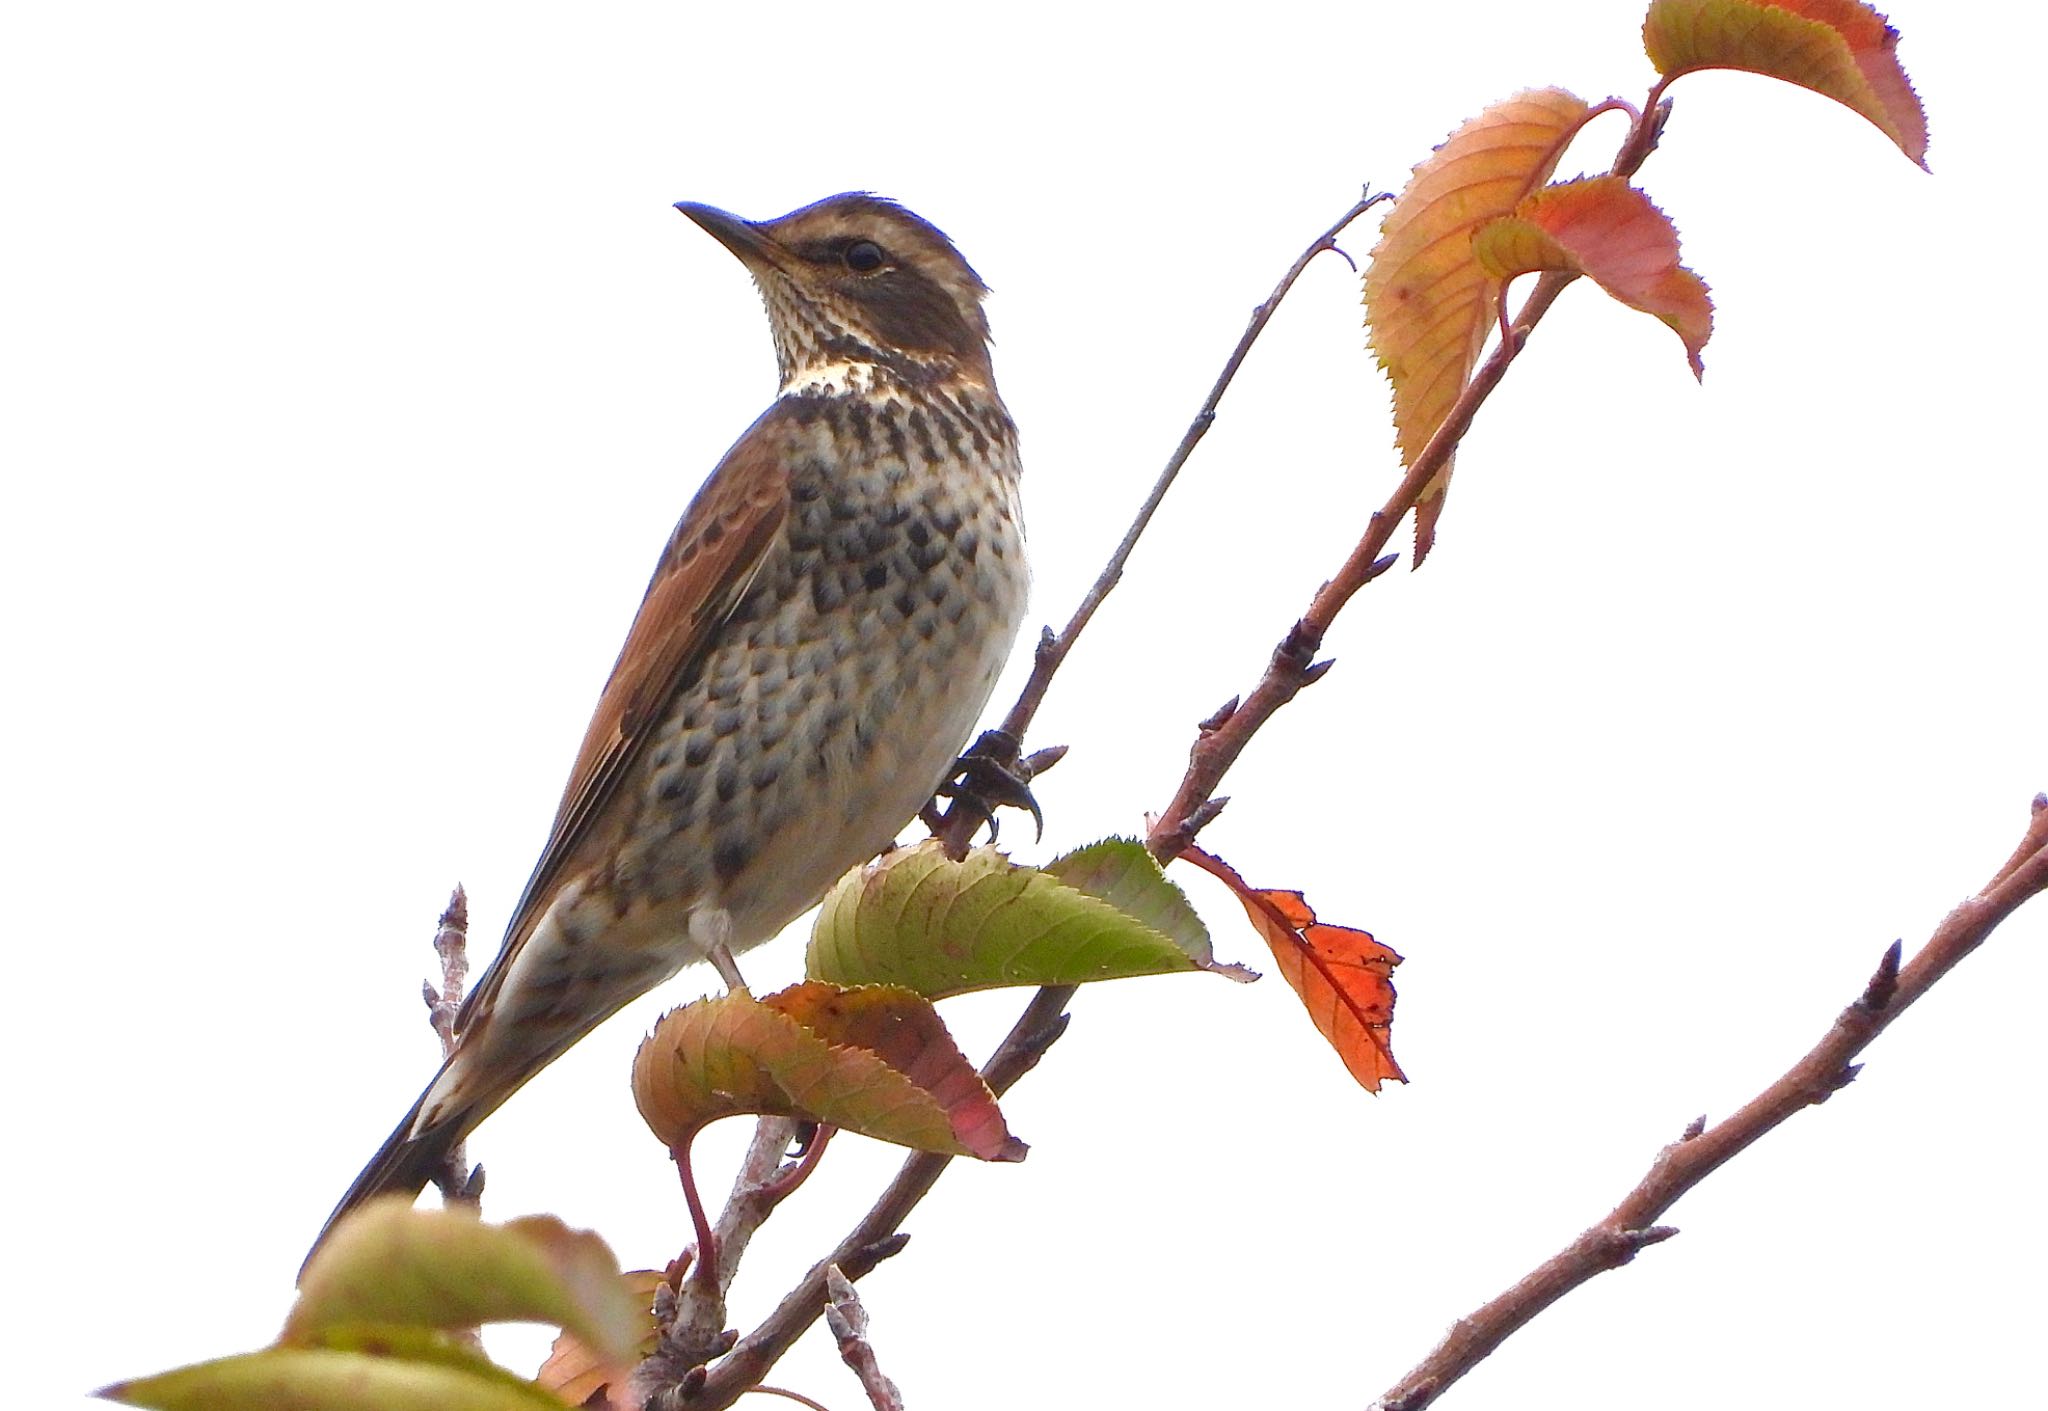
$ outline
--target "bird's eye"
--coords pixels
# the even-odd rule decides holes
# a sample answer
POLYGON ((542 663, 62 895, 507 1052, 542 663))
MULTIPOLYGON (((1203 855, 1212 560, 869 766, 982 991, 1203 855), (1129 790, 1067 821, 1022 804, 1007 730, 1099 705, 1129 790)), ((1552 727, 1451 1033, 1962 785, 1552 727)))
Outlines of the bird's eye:
POLYGON ((881 267, 885 260, 884 251, 874 241, 862 240, 853 243, 846 248, 843 255, 844 264, 851 270, 858 273, 870 273, 881 267))

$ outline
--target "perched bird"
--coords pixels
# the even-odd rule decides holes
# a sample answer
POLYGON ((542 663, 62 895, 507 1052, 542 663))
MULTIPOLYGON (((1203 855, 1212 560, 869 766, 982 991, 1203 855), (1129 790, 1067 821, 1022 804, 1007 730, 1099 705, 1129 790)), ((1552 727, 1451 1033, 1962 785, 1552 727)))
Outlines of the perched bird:
POLYGON ((884 849, 941 784, 986 703, 1020 625, 1027 589, 1016 431, 993 383, 981 280, 940 230, 892 201, 848 192, 759 224, 695 203, 676 205, 746 264, 766 304, 780 375, 780 395, 724 456, 671 535, 586 732, 550 834, 495 958, 458 1014, 455 1045, 435 1078, 342 1198, 328 1224, 384 1191, 418 1192, 468 1133, 536 1073, 619 1008, 693 962, 710 958, 736 984, 731 955, 775 936, 847 870, 884 849))

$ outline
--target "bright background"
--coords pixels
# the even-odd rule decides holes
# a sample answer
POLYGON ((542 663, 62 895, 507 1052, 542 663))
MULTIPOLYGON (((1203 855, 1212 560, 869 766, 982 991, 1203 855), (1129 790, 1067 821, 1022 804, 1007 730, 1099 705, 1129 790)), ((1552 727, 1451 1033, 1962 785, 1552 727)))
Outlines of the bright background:
MULTIPOLYGON (((1387 187, 1481 106, 1531 84, 1641 98, 1640 0, 1545 6, 1026 6, 18 6, 0 48, 5 220, 5 820, 12 977, 4 1036, 13 1401, 72 1408, 94 1384, 264 1343, 282 1319, 305 1242, 434 1064, 417 989, 450 884, 471 887, 481 963, 534 857, 589 709, 674 516, 774 386, 765 324, 741 268, 668 205, 691 197, 763 217, 847 187, 891 193, 947 228, 993 286, 998 375, 1025 436, 1038 620, 1064 620, 1273 280, 1367 181, 1387 187)), ((1666 329, 1575 289, 1468 440, 1436 558, 1369 588, 1331 639, 1337 668, 1268 729, 1224 787, 1236 801, 1205 838, 1259 884, 1290 886, 1405 952, 1396 1046, 1414 1082, 1374 1100, 1354 1089, 1276 978, 1249 990, 1195 976, 1085 992, 1070 1036, 1007 1105, 1029 1162, 953 1172, 910 1222, 911 1249, 864 1284, 881 1357, 915 1407, 1363 1405, 1475 1308, 1608 1209, 1694 1114, 1726 1115, 1816 1040, 1896 935, 1914 944, 2007 855, 2048 772, 2039 342, 2024 234, 2037 226, 2039 13, 1896 0, 1905 60, 1932 114, 1931 178, 1846 109, 1758 78, 1711 74, 1683 82, 1665 147, 1642 174, 1721 308, 1702 388, 1666 329)), ((1451 1394, 1458 1408, 2007 1404, 2036 1378, 2044 1234, 2038 1059, 2048 908, 2037 902, 1872 1049, 1862 1081, 1770 1139, 1675 1208, 1682 1236, 1567 1300, 1451 1394)), ((1324 256, 1275 320, 1120 590, 1057 684, 1031 743, 1074 747, 1043 789, 1046 858, 1167 802, 1197 719, 1243 688, 1396 474, 1352 274, 1324 256)), ((561 1060, 478 1134, 495 1216, 547 1209, 602 1230, 629 1266, 662 1263, 687 1237, 671 1170, 632 1112, 626 1066, 648 1022, 710 979, 694 970, 561 1060)), ((850 1138, 753 1251, 734 1312, 744 1327, 862 1210, 895 1156, 850 1138)), ((775 1378, 843 1408, 860 1396, 820 1336, 775 1378)), ((1234 903, 1189 875, 1225 956, 1263 963, 1234 903)), ((986 1053, 1023 996, 953 1006, 968 1051, 986 1053)), ((795 936, 749 958, 759 988, 796 973, 795 936)), ((1609 117, 1581 152, 1598 169, 1622 127, 1609 117)), ((545 1339, 518 1333, 495 1346, 530 1366, 545 1339)))

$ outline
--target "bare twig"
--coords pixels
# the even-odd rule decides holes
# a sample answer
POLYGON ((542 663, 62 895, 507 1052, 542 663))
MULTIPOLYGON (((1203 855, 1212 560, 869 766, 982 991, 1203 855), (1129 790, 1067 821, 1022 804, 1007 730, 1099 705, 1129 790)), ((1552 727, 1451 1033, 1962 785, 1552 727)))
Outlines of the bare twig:
MULTIPOLYGON (((440 1041, 444 1059, 452 1054, 458 1037, 453 1026, 464 999, 466 978, 469 968, 466 952, 468 918, 466 890, 458 883, 438 920, 433 945, 442 963, 442 982, 438 989, 430 982, 423 982, 422 993, 429 1012, 429 1022, 440 1041)), ((448 1152, 433 1180, 445 1203, 479 1207, 484 1181, 483 1167, 469 1168, 466 1157, 466 1142, 457 1142, 448 1152)))
POLYGON ((881 1370, 868 1337, 868 1316, 851 1282, 836 1265, 827 1269, 828 1301, 825 1312, 828 1327, 835 1339, 842 1359, 858 1378, 876 1411, 903 1411, 904 1405, 899 1389, 881 1370))
POLYGON ((807 1396, 789 1389, 766 1385, 753 1388, 754 1393, 781 1397, 793 1401, 814 1411, 830 1411, 823 1404, 807 1396))
POLYGON ((1336 574, 1317 591, 1305 611, 1274 649, 1262 680, 1213 728, 1203 728, 1191 750, 1189 767, 1169 806, 1154 819, 1146 844, 1163 863, 1178 855, 1192 836, 1186 822, 1205 803, 1255 733, 1282 706, 1320 675, 1316 656, 1335 617, 1358 590, 1388 568, 1393 560, 1381 557, 1395 530, 1461 441, 1476 414, 1558 295, 1577 276, 1548 272, 1541 276, 1513 320, 1514 336, 1498 345, 1469 381, 1439 428, 1380 510, 1374 512, 1363 535, 1336 574))
POLYGON ((454 1021, 463 1001, 468 965, 466 954, 467 912, 466 890, 458 884, 438 920, 433 946, 442 963, 442 985, 438 989, 430 982, 423 982, 423 996, 428 1007, 430 1024, 440 1041, 444 1059, 452 1054, 456 1040, 454 1021))
MULTIPOLYGON (((1190 764, 1169 806, 1154 818, 1146 842, 1163 863, 1183 850, 1199 825, 1189 824, 1251 739, 1270 717, 1327 668, 1315 659, 1336 616, 1357 591, 1393 564, 1384 554, 1394 532, 1456 450, 1478 412, 1558 296, 1577 276, 1567 272, 1542 273, 1493 350, 1461 391, 1458 399, 1334 576, 1318 590, 1305 611, 1274 650, 1259 684, 1214 729, 1205 724, 1190 752, 1190 764)), ((1669 114, 1668 104, 1660 104, 1661 83, 1641 112, 1623 104, 1601 104, 1593 113, 1615 106, 1636 116, 1611 171, 1631 176, 1654 149, 1669 114)))
MULTIPOLYGON (((1334 248, 1341 233, 1375 204, 1391 199, 1391 193, 1373 193, 1368 189, 1354 205, 1300 254, 1267 298, 1254 308, 1246 328, 1204 400, 1103 569, 1075 609, 1064 629, 1055 635, 1049 628, 1042 630, 1029 679, 999 728, 1021 742, 1057 671, 1098 608, 1116 586, 1137 543, 1188 459, 1215 421, 1222 399, 1252 348, 1279 305, 1311 262, 1319 255, 1334 248)), ((962 847, 981 819, 956 805, 948 810, 941 835, 953 846, 962 847)))
POLYGON ((1609 1214, 1510 1289, 1455 1325, 1442 1344, 1374 1403, 1384 1411, 1420 1411, 1536 1315, 1596 1275, 1629 1262, 1639 1250, 1676 1232, 1655 1222, 1687 1191, 1795 1113, 1824 1101, 1855 1078, 1858 1068, 1850 1061, 1910 1005, 1975 948, 2017 907, 2048 888, 2048 795, 2036 795, 2020 848, 1984 889, 1953 909, 1909 963, 1901 965, 1901 945, 1888 948, 1861 996, 1840 1014, 1827 1034, 1787 1072, 1732 1115, 1709 1128, 1699 1119, 1659 1154, 1648 1174, 1609 1214))

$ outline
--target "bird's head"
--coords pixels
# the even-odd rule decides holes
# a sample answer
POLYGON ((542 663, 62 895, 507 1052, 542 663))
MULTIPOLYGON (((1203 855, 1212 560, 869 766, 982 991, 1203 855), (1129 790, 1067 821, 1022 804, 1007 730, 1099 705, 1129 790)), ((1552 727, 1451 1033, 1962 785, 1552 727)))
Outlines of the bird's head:
POLYGON ((892 201, 864 193, 844 192, 768 221, 750 222, 713 207, 679 201, 680 209, 738 256, 756 279, 769 314, 785 393, 878 390, 893 380, 915 385, 965 381, 991 386, 987 322, 980 303, 989 290, 941 230, 892 201))

